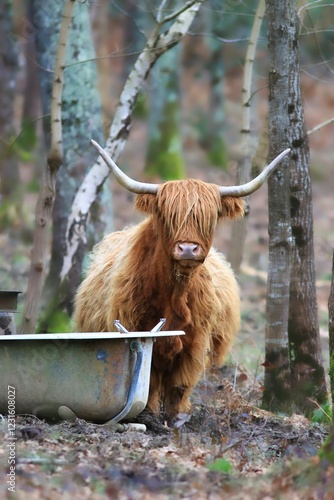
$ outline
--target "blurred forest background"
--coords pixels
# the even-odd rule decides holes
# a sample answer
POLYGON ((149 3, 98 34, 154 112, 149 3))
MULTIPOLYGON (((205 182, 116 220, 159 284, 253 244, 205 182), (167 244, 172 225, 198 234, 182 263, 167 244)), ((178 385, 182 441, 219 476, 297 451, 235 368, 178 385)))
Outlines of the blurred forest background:
MULTIPOLYGON (((138 180, 163 180, 175 178, 194 177, 221 184, 235 184, 238 166, 247 159, 253 177, 267 162, 268 60, 266 16, 261 20, 251 75, 245 76, 245 59, 259 1, 229 0, 225 2, 210 0, 202 4, 188 32, 177 45, 162 55, 142 87, 133 110, 131 131, 117 162, 122 169, 138 180), (246 105, 250 112, 250 147, 245 151, 242 132, 246 105), (244 101, 245 80, 248 84, 249 100, 244 101)), ((140 220, 132 206, 132 197, 112 179, 108 179, 93 206, 87 230, 87 245, 80 245, 77 261, 80 265, 68 271, 70 286, 64 291, 60 284, 65 250, 67 221, 76 192, 97 156, 90 143, 91 137, 104 144, 114 118, 124 84, 155 25, 158 2, 97 0, 93 2, 76 2, 67 49, 64 77, 62 120, 64 160, 57 174, 57 192, 47 244, 46 282, 42 294, 37 331, 71 331, 71 302, 85 266, 87 251, 106 233, 140 220)), ((26 294, 34 229, 35 209, 50 146, 50 100, 54 60, 63 2, 4 0, 1 4, 0 126, 1 184, 0 217, 0 289, 22 290, 17 318, 19 324, 26 294)), ((313 183, 314 234, 320 328, 325 347, 328 342, 328 320, 327 303, 330 287, 334 213, 333 202, 334 175, 333 154, 333 124, 311 131, 334 116, 333 6, 324 1, 298 3, 301 22, 300 41, 301 75, 307 128, 310 132, 311 172, 313 183)), ((251 196, 248 232, 239 277, 242 300, 242 331, 232 357, 248 362, 256 371, 263 360, 268 233, 267 186, 251 196)), ((227 223, 217 231, 215 246, 229 256, 231 246, 231 225, 227 223)), ((183 3, 174 2, 174 10, 181 7, 183 3)), ((328 347, 323 353, 328 364, 328 347)))

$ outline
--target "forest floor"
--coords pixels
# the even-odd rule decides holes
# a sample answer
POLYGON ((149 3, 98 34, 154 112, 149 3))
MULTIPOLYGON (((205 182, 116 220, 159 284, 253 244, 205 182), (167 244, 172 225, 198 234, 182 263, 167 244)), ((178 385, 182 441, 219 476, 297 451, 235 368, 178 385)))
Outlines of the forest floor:
MULTIPOLYGON (((273 499, 334 499, 334 468, 320 461, 317 453, 326 438, 328 427, 299 415, 279 416, 260 409, 263 380, 266 278, 268 245, 267 190, 265 186, 252 196, 250 218, 243 265, 239 279, 242 302, 242 327, 228 360, 229 367, 216 372, 200 383, 193 395, 193 409, 189 416, 180 415, 174 428, 148 421, 146 432, 128 431, 119 433, 110 428, 79 420, 50 424, 31 416, 18 416, 16 422, 16 493, 10 496, 8 492, 8 439, 6 418, 0 420, 0 498, 35 499, 174 499, 182 498, 207 499, 229 498, 242 500, 273 499)), ((314 235, 320 329, 326 368, 328 372, 328 323, 327 302, 330 288, 331 262, 334 243, 334 210, 333 199, 334 179, 332 161, 332 140, 330 130, 325 137, 312 139, 314 235)), ((36 194, 27 192, 24 198, 24 219, 20 221, 13 215, 13 230, 0 234, 0 260, 1 288, 26 290, 36 194)), ((195 147, 190 137, 187 146, 188 175, 223 184, 233 182, 233 164, 231 176, 216 169, 200 168, 207 163, 204 152, 195 147)), ((121 163, 135 176, 143 170, 145 137, 140 123, 135 123, 121 163)), ((139 219, 132 206, 132 197, 112 181, 114 207, 113 224, 116 230, 139 219)), ((226 252, 232 226, 227 223, 218 229, 214 245, 220 250, 226 252)), ((309 115, 310 127, 317 124, 316 112, 309 115)), ((22 168, 22 176, 28 184, 30 180, 22 168)), ((22 309, 23 295, 19 302, 22 309)))
POLYGON ((281 499, 334 499, 334 467, 320 461, 316 453, 326 437, 326 426, 310 422, 302 416, 282 417, 259 409, 233 388, 233 384, 221 372, 212 380, 199 385, 194 396, 193 410, 189 416, 180 415, 173 429, 162 424, 148 423, 146 432, 128 430, 122 433, 116 432, 109 428, 79 420, 50 425, 32 416, 16 417, 16 494, 8 495, 8 453, 7 420, 0 421, 0 438, 4 446, 0 450, 0 497, 18 499, 134 499, 216 499, 227 498, 244 500, 281 499))

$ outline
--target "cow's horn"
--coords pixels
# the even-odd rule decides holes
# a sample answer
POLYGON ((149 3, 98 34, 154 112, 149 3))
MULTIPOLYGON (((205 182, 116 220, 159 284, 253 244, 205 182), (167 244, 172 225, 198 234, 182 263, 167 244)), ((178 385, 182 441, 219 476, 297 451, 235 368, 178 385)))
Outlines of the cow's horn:
POLYGON ((243 197, 249 195, 261 187, 265 181, 273 171, 278 163, 292 150, 289 148, 284 151, 280 154, 267 166, 264 169, 260 174, 251 181, 245 184, 237 186, 220 186, 219 188, 221 196, 226 196, 243 197))
POLYGON ((132 192, 138 194, 157 194, 159 184, 144 183, 133 180, 120 170, 119 168, 102 147, 95 141, 91 139, 91 142, 105 162, 113 174, 116 179, 123 187, 132 192))

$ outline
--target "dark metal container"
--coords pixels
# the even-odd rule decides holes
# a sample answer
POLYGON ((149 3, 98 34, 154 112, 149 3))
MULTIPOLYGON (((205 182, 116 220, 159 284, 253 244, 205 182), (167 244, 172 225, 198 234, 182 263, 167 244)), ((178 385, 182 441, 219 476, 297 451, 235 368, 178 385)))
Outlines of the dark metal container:
POLYGON ((6 291, 0 291, 0 313, 3 312, 16 312, 17 310, 18 294, 22 293, 19 291, 8 291, 4 290, 6 291))

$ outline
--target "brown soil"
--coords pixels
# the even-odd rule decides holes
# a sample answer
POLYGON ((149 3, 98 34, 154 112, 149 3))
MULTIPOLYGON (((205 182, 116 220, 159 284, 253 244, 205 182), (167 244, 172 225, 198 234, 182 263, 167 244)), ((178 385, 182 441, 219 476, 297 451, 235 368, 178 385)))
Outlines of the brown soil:
MULTIPOLYGON (((145 415, 147 429, 146 433, 130 430, 120 433, 109 428, 79 420, 50 425, 32 416, 18 417, 16 421, 16 492, 12 498, 23 499, 27 498, 148 499, 172 499, 177 498, 216 499, 228 497, 233 499, 294 498, 334 498, 329 496, 334 484, 334 469, 320 462, 316 454, 326 435, 326 428, 318 424, 312 425, 303 416, 281 417, 259 409, 249 402, 233 389, 233 385, 219 372, 212 381, 207 380, 200 384, 193 397, 194 407, 190 415, 179 415, 172 429, 163 422, 145 415)), ((8 451, 5 445, 0 452, 0 497, 5 498, 7 493, 8 451)), ((5 419, 0 424, 0 438, 4 444, 9 443, 5 419)))

